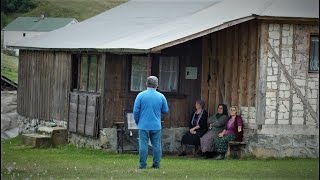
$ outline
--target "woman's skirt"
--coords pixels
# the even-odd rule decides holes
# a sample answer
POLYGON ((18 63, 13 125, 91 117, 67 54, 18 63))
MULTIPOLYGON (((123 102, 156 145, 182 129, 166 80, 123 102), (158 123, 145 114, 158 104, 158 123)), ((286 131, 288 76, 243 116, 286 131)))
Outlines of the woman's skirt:
POLYGON ((203 135, 200 139, 201 148, 202 152, 213 152, 214 150, 214 136, 215 136, 212 130, 208 130, 210 131, 207 131, 207 133, 203 135))
POLYGON ((197 131, 197 133, 195 134, 191 134, 188 130, 187 134, 186 132, 182 138, 181 143, 181 144, 185 144, 199 146, 200 144, 200 139, 203 135, 206 132, 204 131, 197 131))
POLYGON ((236 136, 232 134, 228 134, 221 137, 217 138, 214 143, 215 147, 215 150, 219 153, 226 153, 228 148, 228 144, 230 140, 231 141, 235 140, 236 136))

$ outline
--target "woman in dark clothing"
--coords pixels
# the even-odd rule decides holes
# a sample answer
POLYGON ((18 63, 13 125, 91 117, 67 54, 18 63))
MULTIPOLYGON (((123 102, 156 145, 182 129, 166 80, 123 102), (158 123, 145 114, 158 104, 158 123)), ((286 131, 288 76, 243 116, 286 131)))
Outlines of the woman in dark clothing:
POLYGON ((200 139, 202 153, 208 158, 213 157, 214 153, 214 140, 218 138, 218 134, 222 132, 225 127, 226 122, 227 124, 228 118, 228 110, 226 105, 224 104, 219 104, 218 106, 217 113, 209 118, 208 121, 208 125, 209 129, 200 139))
POLYGON ((230 109, 230 116, 228 121, 226 125, 224 130, 218 135, 220 137, 216 139, 214 143, 216 152, 220 153, 219 154, 219 156, 215 159, 219 160, 224 159, 225 155, 225 154, 227 151, 229 141, 240 141, 241 143, 243 136, 243 122, 241 116, 240 116, 236 113, 238 112, 238 108, 234 106, 233 105, 230 109))
POLYGON ((200 142, 200 138, 206 133, 207 129, 207 122, 208 114, 206 110, 204 109, 205 105, 205 102, 202 100, 197 100, 195 104, 196 110, 193 114, 189 125, 190 130, 183 136, 181 141, 182 151, 179 155, 180 156, 186 156, 186 145, 194 145, 195 147, 195 152, 197 152, 199 148, 200 142))

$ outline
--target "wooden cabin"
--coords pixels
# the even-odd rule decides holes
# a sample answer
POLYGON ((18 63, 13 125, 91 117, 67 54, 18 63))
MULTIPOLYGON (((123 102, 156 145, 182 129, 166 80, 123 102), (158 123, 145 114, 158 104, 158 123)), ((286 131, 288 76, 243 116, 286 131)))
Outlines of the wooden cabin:
POLYGON ((318 131, 319 115, 319 30, 318 1, 308 0, 303 2, 286 0, 280 1, 245 0, 239 1, 189 1, 183 2, 176 0, 171 3, 161 1, 151 2, 140 0, 134 0, 79 23, 14 45, 20 48, 18 98, 18 112, 22 120, 20 132, 27 132, 32 124, 40 125, 48 121, 55 121, 68 128, 70 135, 70 142, 98 148, 105 144, 111 149, 116 150, 119 137, 117 133, 117 125, 125 120, 124 112, 132 111, 134 101, 137 94, 146 89, 145 82, 149 74, 159 77, 159 91, 165 95, 168 101, 170 112, 163 117, 163 144, 165 152, 178 152, 181 137, 187 129, 196 99, 204 99, 210 115, 215 114, 218 103, 238 106, 245 121, 245 137, 247 152, 259 157, 269 157, 298 156, 319 157, 319 135, 318 131))

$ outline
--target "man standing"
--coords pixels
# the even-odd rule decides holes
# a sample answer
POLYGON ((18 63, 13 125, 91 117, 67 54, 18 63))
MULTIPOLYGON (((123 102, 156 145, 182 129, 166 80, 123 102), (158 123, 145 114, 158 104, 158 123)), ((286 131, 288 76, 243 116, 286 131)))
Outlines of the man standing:
POLYGON ((148 156, 148 144, 150 139, 152 147, 153 157, 153 163, 152 168, 160 168, 160 162, 162 154, 162 147, 161 118, 161 113, 168 113, 169 109, 168 106, 167 101, 164 95, 156 91, 158 84, 158 78, 154 76, 149 76, 147 79, 147 90, 139 93, 135 99, 133 111, 135 122, 137 124, 139 131, 139 164, 140 162, 139 169, 145 169, 147 165, 146 161, 148 156))

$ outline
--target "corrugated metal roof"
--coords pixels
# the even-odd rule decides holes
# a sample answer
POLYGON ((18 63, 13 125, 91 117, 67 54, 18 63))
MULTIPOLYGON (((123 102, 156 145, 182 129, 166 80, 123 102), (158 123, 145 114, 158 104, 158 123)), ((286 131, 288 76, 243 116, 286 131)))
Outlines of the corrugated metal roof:
POLYGON ((64 27, 74 20, 76 19, 72 18, 58 18, 46 17, 42 19, 40 21, 38 17, 18 17, 1 30, 6 31, 32 31, 43 32, 47 32, 58 29, 64 27))
POLYGON ((132 52, 136 51, 147 52, 153 50, 158 50, 184 41, 183 38, 191 39, 220 29, 231 25, 236 19, 238 23, 252 19, 258 16, 308 18, 319 19, 319 0, 313 0, 229 0, 133 0, 128 2, 96 16, 71 26, 59 29, 18 43, 14 46, 29 48, 52 49, 71 49, 96 50, 122 52, 132 52))

